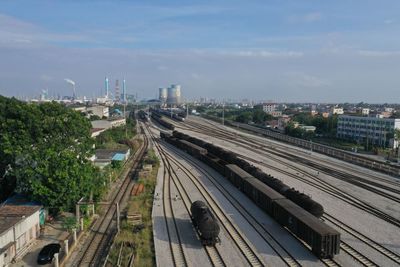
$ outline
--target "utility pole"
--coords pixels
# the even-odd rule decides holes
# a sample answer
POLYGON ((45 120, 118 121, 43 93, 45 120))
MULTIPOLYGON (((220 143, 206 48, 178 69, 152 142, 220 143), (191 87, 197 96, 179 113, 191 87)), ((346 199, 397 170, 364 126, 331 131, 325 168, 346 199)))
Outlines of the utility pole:
POLYGON ((125 126, 125 138, 127 138, 127 126, 126 111, 126 101, 124 101, 124 107, 123 105, 124 109, 123 108, 125 123, 126 123, 125 126))
POLYGON ((117 219, 116 217, 117 221, 117 232, 120 232, 120 216, 119 203, 117 202, 115 202, 116 206, 116 213, 117 219))
POLYGON ((186 113, 187 117, 186 115, 187 118, 189 114, 188 111, 188 102, 186 103, 186 107, 187 115, 186 113))
POLYGON ((398 158, 397 162, 400 163, 400 144, 398 140, 397 150, 398 148, 398 158))
POLYGON ((224 106, 225 104, 223 99, 223 105, 222 118, 222 123, 224 126, 224 106))

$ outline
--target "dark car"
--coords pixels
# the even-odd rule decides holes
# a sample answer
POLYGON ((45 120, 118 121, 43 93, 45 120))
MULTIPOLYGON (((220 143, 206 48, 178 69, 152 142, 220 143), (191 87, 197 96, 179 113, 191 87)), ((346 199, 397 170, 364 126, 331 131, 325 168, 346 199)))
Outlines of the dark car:
POLYGON ((54 243, 44 246, 42 249, 39 253, 37 261, 38 264, 44 264, 51 263, 53 259, 55 253, 59 253, 61 246, 58 244, 54 243))

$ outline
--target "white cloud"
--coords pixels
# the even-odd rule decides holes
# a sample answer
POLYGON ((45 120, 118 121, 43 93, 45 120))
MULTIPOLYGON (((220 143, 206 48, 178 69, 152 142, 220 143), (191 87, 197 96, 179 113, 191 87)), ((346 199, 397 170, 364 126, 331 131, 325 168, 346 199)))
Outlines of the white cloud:
POLYGON ((40 76, 40 80, 47 82, 54 80, 53 79, 53 77, 45 74, 43 74, 40 76))
POLYGON ((391 24, 395 23, 395 20, 393 19, 388 19, 384 20, 384 23, 387 24, 391 24))
POLYGON ((322 87, 330 85, 330 82, 316 76, 307 74, 302 72, 289 72, 285 75, 288 79, 288 81, 291 85, 296 86, 303 88, 307 88, 311 87, 314 88, 318 87, 322 87))
POLYGON ((318 12, 313 12, 315 13, 311 13, 304 15, 306 16, 303 16, 304 21, 309 22, 313 22, 318 21, 322 19, 322 14, 318 12))
POLYGON ((362 50, 358 51, 358 54, 362 56, 371 57, 385 57, 400 56, 400 51, 383 51, 365 50, 362 50))
POLYGON ((240 51, 225 51, 220 54, 225 55, 234 56, 247 57, 251 57, 270 58, 295 58, 302 57, 304 54, 302 52, 292 51, 279 51, 275 52, 264 50, 244 50, 240 51))
POLYGON ((318 12, 313 12, 302 15, 293 15, 288 17, 288 21, 291 23, 310 23, 319 21, 323 18, 322 13, 318 12))
POLYGON ((0 14, 0 45, 8 47, 19 46, 24 46, 28 45, 30 47, 33 45, 44 45, 49 43, 66 42, 95 42, 93 38, 88 35, 84 34, 68 33, 63 34, 53 33, 46 30, 34 24, 20 20, 11 16, 0 14))

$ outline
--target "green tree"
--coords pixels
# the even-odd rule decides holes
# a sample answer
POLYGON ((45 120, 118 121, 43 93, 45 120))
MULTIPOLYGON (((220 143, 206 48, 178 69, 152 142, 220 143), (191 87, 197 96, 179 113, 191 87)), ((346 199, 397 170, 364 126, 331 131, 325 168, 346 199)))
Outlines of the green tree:
POLYGON ((79 113, 56 103, 34 104, 29 104, 0 96, 0 153, 0 189, 1 197, 5 198, 14 191, 24 193, 32 199, 39 201, 51 209, 53 213, 63 210, 73 209, 74 203, 82 197, 89 197, 91 191, 96 197, 100 194, 102 182, 96 170, 87 159, 91 154, 93 142, 90 136, 90 122, 79 113))
POLYGON ((252 112, 246 111, 247 112, 240 113, 235 119, 235 121, 243 123, 247 123, 252 120, 253 116, 252 117, 252 112))
POLYGON ((265 122, 267 119, 267 115, 264 111, 259 109, 255 109, 253 112, 253 116, 252 119, 254 123, 256 123, 260 124, 265 123, 265 122))

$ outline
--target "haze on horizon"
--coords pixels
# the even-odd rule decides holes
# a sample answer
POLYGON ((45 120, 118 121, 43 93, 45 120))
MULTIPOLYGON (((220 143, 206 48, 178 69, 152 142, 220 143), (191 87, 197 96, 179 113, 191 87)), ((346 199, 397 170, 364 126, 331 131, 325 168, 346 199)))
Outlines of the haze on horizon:
POLYGON ((399 103, 400 72, 400 36, 399 1, 285 1, 189 1, 134 1, 32 1, 23 0, 19 1, 1 1, 0 9, 0 94, 9 96, 38 95, 42 89, 48 88, 50 94, 71 95, 69 84, 65 83, 64 78, 75 80, 78 95, 94 96, 99 95, 104 85, 104 77, 108 75, 112 89, 116 79, 127 79, 128 93, 150 98, 157 96, 157 88, 175 83, 181 83, 184 97, 191 98, 197 97, 270 99, 281 102, 348 102, 399 103))

